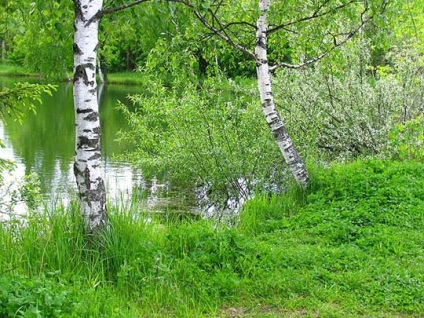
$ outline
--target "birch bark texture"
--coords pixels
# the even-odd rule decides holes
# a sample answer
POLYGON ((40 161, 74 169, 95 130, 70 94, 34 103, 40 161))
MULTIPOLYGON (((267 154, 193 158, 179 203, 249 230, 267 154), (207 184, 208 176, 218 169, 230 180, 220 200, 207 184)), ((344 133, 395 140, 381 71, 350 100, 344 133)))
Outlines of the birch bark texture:
POLYGON ((267 14, 269 10, 271 0, 259 0, 260 17, 257 20, 257 25, 255 49, 255 55, 257 75, 258 85, 263 112, 268 125, 287 164, 297 183, 305 188, 308 184, 309 178, 307 170, 303 162, 294 146, 292 141, 286 129, 283 121, 276 109, 272 92, 271 81, 267 53, 267 32, 268 28, 267 21, 267 14))
POLYGON ((84 220, 86 232, 90 234, 94 234, 109 222, 106 207, 106 192, 101 163, 101 156, 100 137, 101 133, 99 115, 99 109, 97 97, 96 68, 96 59, 98 43, 98 31, 99 19, 93 18, 102 8, 103 0, 74 0, 75 9, 74 58, 74 71, 73 86, 75 117, 75 130, 76 134, 75 143, 76 154, 75 158, 74 169, 81 205, 81 213, 84 220))

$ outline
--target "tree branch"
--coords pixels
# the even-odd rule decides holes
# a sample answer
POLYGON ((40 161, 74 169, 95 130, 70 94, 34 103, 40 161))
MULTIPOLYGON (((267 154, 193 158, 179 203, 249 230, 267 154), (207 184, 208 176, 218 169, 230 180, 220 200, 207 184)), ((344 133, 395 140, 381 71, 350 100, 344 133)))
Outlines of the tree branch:
POLYGON ((310 59, 298 64, 291 64, 283 62, 274 65, 269 68, 269 72, 273 72, 280 67, 284 67, 293 69, 297 69, 313 63, 323 58, 329 54, 334 50, 348 41, 355 35, 356 35, 363 26, 368 22, 374 18, 372 16, 365 19, 364 20, 363 16, 368 9, 361 13, 361 23, 357 28, 346 34, 338 34, 338 36, 343 35, 347 35, 342 41, 338 42, 335 35, 332 35, 334 40, 334 45, 326 51, 310 59))
POLYGON ((269 35, 287 27, 291 25, 310 20, 316 19, 324 16, 333 12, 344 8, 355 2, 355 0, 351 0, 348 2, 344 4, 342 4, 334 8, 321 13, 319 13, 324 6, 326 4, 330 1, 329 0, 325 0, 311 15, 294 20, 284 23, 272 28, 267 31, 267 35, 269 35))
MULTIPOLYGON (((219 20, 215 17, 214 20, 216 20, 220 26, 221 29, 218 29, 210 24, 208 22, 198 11, 194 10, 195 15, 204 26, 222 39, 229 44, 229 45, 242 52, 253 60, 257 60, 253 52, 249 51, 248 49, 241 45, 234 42, 225 32, 225 27, 224 30, 219 20)), ((214 16, 213 12, 210 10, 208 10, 211 15, 214 16)))
POLYGON ((138 0, 131 3, 125 4, 115 7, 107 9, 104 9, 99 11, 92 17, 87 21, 86 26, 87 26, 93 22, 93 21, 101 19, 103 16, 119 11, 125 10, 125 9, 133 7, 141 3, 151 1, 149 0, 138 0))
POLYGON ((222 30, 224 30, 233 25, 244 25, 254 28, 256 31, 256 25, 253 24, 248 22, 242 21, 238 21, 240 22, 231 22, 222 26, 222 30))

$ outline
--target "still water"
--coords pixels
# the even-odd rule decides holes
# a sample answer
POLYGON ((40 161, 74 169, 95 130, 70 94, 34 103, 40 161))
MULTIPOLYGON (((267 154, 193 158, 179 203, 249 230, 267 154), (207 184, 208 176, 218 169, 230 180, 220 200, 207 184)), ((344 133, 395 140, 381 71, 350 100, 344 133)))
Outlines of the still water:
MULTIPOLYGON (((46 198, 66 203, 76 192, 76 186, 73 171, 74 147, 74 117, 72 84, 62 83, 57 86, 57 90, 49 97, 46 93, 42 97, 42 104, 37 106, 36 114, 28 112, 22 124, 15 121, 11 118, 5 118, 0 123, 0 139, 5 143, 5 148, 0 148, 0 159, 12 159, 17 167, 16 172, 9 178, 21 179, 25 173, 35 172, 40 178, 42 193, 46 198)), ((141 172, 133 167, 127 162, 112 160, 116 155, 123 154, 129 149, 129 144, 116 142, 117 132, 128 128, 124 117, 116 108, 118 100, 126 104, 131 105, 127 95, 139 93, 137 86, 105 85, 102 89, 100 99, 100 116, 102 131, 101 142, 103 158, 102 164, 104 168, 109 198, 113 200, 125 200, 130 197, 134 188, 144 188, 145 184, 141 172)), ((34 79, 11 78, 0 78, 0 87, 12 87, 17 81, 25 81, 34 82, 34 79)))

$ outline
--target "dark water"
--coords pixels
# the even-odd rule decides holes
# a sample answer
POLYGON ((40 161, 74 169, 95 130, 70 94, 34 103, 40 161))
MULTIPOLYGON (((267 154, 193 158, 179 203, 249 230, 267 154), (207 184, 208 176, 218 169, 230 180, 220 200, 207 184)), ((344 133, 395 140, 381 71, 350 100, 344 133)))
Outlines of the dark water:
MULTIPOLYGON (((32 172, 37 173, 41 181, 41 188, 45 197, 66 201, 76 191, 75 180, 73 174, 74 144, 74 117, 72 84, 60 83, 51 97, 46 94, 42 95, 42 104, 37 106, 37 115, 29 112, 21 125, 11 118, 4 118, 3 122, 0 121, 0 138, 5 144, 7 148, 0 148, 0 158, 12 159, 17 165, 16 175, 10 177, 21 178, 25 174, 32 172)), ((123 154, 129 149, 129 145, 116 142, 118 130, 127 130, 127 125, 123 116, 116 108, 118 100, 130 105, 127 95, 131 94, 140 93, 136 86, 105 85, 102 89, 100 100, 100 116, 102 131, 101 141, 103 158, 103 163, 109 198, 128 198, 131 194, 133 187, 143 186, 144 182, 140 171, 135 170, 128 162, 118 162, 112 159, 116 155, 123 154)), ((34 79, 10 78, 0 78, 0 87, 12 87, 16 81, 34 81, 34 79)))

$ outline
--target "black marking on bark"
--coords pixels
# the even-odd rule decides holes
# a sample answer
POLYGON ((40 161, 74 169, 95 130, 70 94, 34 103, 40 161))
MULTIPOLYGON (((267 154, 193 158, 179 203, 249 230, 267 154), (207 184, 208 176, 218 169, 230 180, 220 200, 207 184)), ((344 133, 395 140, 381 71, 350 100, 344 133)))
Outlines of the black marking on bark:
POLYGON ((74 54, 78 55, 82 55, 83 53, 79 47, 77 43, 73 43, 73 50, 74 54))
POLYGON ((93 133, 100 135, 101 134, 101 130, 100 127, 96 127, 92 129, 93 133))
POLYGON ((84 84, 88 86, 89 85, 93 86, 94 85, 94 81, 90 81, 88 80, 88 76, 86 70, 86 68, 88 68, 92 70, 95 70, 95 68, 93 64, 91 63, 87 63, 85 64, 81 64, 76 66, 75 69, 74 77, 73 81, 74 83, 81 79, 83 80, 84 84))
POLYGON ((82 109, 78 108, 76 112, 78 113, 76 114, 81 114, 90 113, 94 111, 91 109, 82 109))
POLYGON ((101 158, 101 154, 99 153, 97 153, 92 156, 87 159, 89 160, 93 160, 101 158))
POLYGON ((91 89, 90 88, 89 93, 94 94, 98 91, 94 88, 95 89, 91 89))
MULTIPOLYGON (((289 138, 288 133, 284 125, 281 125, 279 128, 274 130, 273 133, 274 136, 276 140, 284 141, 285 140, 288 138, 289 138)), ((282 121, 278 118, 277 118, 269 125, 275 124, 276 122, 280 122, 282 121)))
POLYGON ((91 138, 91 139, 84 136, 80 136, 79 138, 78 136, 77 149, 85 149, 90 148, 91 152, 92 151, 100 150, 99 139, 100 138, 91 138))
POLYGON ((101 208, 102 206, 102 211, 99 211, 103 214, 105 208, 106 202, 106 190, 104 182, 102 178, 98 177, 96 180, 98 184, 96 190, 90 190, 88 197, 89 201, 101 202, 100 203, 101 208))
POLYGON ((258 39, 257 37, 256 46, 258 46, 265 50, 267 49, 266 40, 267 39, 263 37, 259 37, 258 39))
POLYGON ((83 132, 88 133, 92 131, 93 130, 88 129, 84 129, 83 132))
POLYGON ((84 100, 85 103, 87 103, 91 102, 91 99, 88 99, 84 100))
MULTIPOLYGON (((89 166, 87 166, 84 171, 84 174, 85 184, 89 192, 90 193, 91 193, 91 189, 90 176, 90 171, 88 167, 89 166)), ((90 205, 90 209, 91 207, 90 202, 87 203, 90 205)))
POLYGON ((93 112, 91 113, 87 116, 82 119, 93 122, 98 120, 98 114, 97 112, 93 112))
POLYGON ((74 175, 76 176, 80 174, 82 172, 78 169, 77 164, 78 163, 74 162, 74 168, 73 166, 74 170, 74 175))
POLYGON ((84 18, 83 13, 81 7, 81 1, 79 0, 75 0, 74 3, 75 3, 74 7, 75 13, 75 20, 78 20, 85 21, 84 18))

